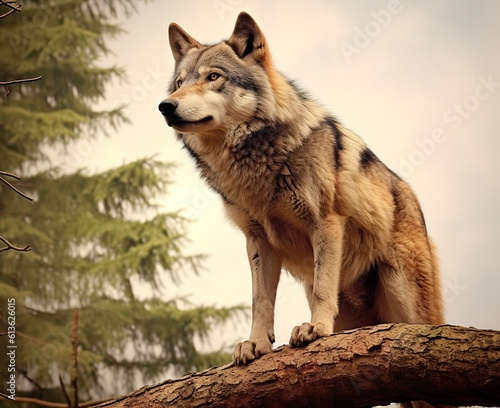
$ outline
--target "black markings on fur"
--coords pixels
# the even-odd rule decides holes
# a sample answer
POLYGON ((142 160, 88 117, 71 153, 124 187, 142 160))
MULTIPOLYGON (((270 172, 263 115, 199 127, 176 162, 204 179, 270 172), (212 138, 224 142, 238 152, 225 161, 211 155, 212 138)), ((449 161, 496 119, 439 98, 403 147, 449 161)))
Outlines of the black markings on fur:
POLYGON ((250 73, 246 70, 242 69, 238 66, 234 66, 230 68, 223 66, 218 65, 214 65, 213 67, 223 72, 229 81, 239 87, 253 92, 259 94, 260 91, 258 86, 253 79, 250 73))
POLYGON ((379 278, 379 265, 376 263, 370 267, 364 278, 363 285, 365 289, 365 293, 364 300, 366 306, 370 307, 374 305, 376 298, 376 292, 377 292, 376 288, 378 284, 379 278))
POLYGON ((223 93, 226 87, 226 82, 223 82, 216 90, 216 92, 223 93))
POLYGON ((273 195, 273 200, 278 199, 279 196, 286 192, 291 193, 291 196, 286 199, 290 201, 291 207, 295 214, 302 219, 307 220, 311 215, 309 211, 309 208, 304 202, 300 195, 300 190, 297 184, 297 180, 295 176, 287 166, 287 174, 280 173, 276 176, 276 180, 275 187, 273 195))
POLYGON ((283 166, 279 169, 279 173, 276 179, 277 185, 277 189, 284 188, 294 192, 298 191, 298 187, 296 183, 296 178, 290 169, 290 167, 286 165, 286 161, 283 166), (286 170, 286 173, 282 173, 283 170, 286 170))
POLYGON ((174 47, 178 54, 182 55, 183 53, 183 47, 179 41, 175 41, 173 45, 174 45, 174 47))
POLYGON ((207 178, 209 186, 217 193, 220 195, 224 202, 225 202, 229 204, 233 204, 233 202, 218 188, 209 180, 207 178))
POLYGON ((335 118, 327 118, 325 122, 330 128, 334 139, 334 152, 335 169, 339 168, 341 164, 341 160, 340 160, 342 149, 343 151, 343 145, 342 134, 338 127, 335 118))
POLYGON ((393 179, 393 181, 391 187, 391 193, 393 200, 394 207, 396 211, 396 213, 400 213, 402 210, 401 205, 401 201, 400 199, 398 185, 397 185, 399 181, 397 179, 393 179))
POLYGON ((254 40, 254 36, 252 33, 248 38, 247 40, 245 49, 242 56, 240 57, 244 58, 247 55, 253 52, 254 48, 253 46, 254 40))
POLYGON ((293 210, 296 211, 300 208, 303 203, 300 199, 298 199, 296 195, 294 195, 293 206, 293 210))
MULTIPOLYGON (((254 220, 250 220, 246 228, 247 233, 256 243, 261 239, 266 236, 266 234, 263 228, 258 222, 254 220)), ((259 257, 258 256, 253 258, 254 260, 258 261, 259 257)))
POLYGON ((381 162, 390 174, 393 176, 394 180, 403 181, 399 175, 389 168, 384 164, 381 162))
POLYGON ((419 211, 422 221, 423 226, 426 233, 427 235, 427 228, 425 218, 422 210, 420 206, 418 207, 419 211))
POLYGON ((379 280, 380 267, 378 263, 374 263, 356 280, 348 290, 342 291, 339 294, 339 301, 344 307, 348 307, 350 311, 366 309, 365 310, 371 309, 375 305, 376 299, 377 288, 379 280))
MULTIPOLYGON (((242 59, 246 56, 254 51, 254 45, 253 47, 254 39, 254 35, 250 34, 248 38, 244 40, 245 42, 245 48, 243 51, 241 55, 238 49, 238 44, 232 44, 227 40, 222 41, 229 46, 233 50, 235 54, 238 58, 242 59)), ((261 45, 256 48, 260 48, 263 46, 261 45)))
POLYGON ((260 164, 260 160, 263 155, 270 159, 274 152, 274 140, 277 135, 279 135, 282 130, 280 126, 266 126, 249 134, 233 151, 234 155, 237 161, 244 160, 260 164))
MULTIPOLYGON (((290 86, 294 89, 295 93, 299 96, 302 101, 309 100, 310 98, 308 92, 303 89, 292 79, 287 78, 287 81, 290 86)), ((286 78, 286 76, 282 74, 285 78, 286 78)))
POLYGON ((217 189, 214 189, 221 197, 223 201, 227 204, 234 204, 234 202, 232 201, 225 195, 217 189))
MULTIPOLYGON (((393 178, 391 189, 391 194, 393 198, 393 201, 396 213, 401 214, 407 213, 408 209, 403 208, 405 202, 405 198, 401 197, 399 183, 406 183, 397 176, 393 178)), ((418 206, 418 211, 420 215, 420 219, 421 225, 427 235, 427 231, 426 222, 423 213, 418 201, 415 201, 414 205, 418 206)))
POLYGON ((294 190, 293 206, 293 210, 298 217, 305 221, 311 220, 310 219, 311 215, 309 207, 305 204, 303 200, 297 196, 296 192, 294 190))
POLYGON ((359 160, 360 164, 360 166, 364 169, 366 169, 371 165, 379 161, 377 157, 373 152, 372 150, 367 147, 361 152, 359 160))
POLYGON ((228 76, 229 81, 233 83, 237 86, 244 89, 251 91, 257 94, 259 94, 260 91, 258 86, 257 85, 250 76, 251 75, 246 75, 246 72, 242 71, 244 72, 237 73, 233 73, 228 76))

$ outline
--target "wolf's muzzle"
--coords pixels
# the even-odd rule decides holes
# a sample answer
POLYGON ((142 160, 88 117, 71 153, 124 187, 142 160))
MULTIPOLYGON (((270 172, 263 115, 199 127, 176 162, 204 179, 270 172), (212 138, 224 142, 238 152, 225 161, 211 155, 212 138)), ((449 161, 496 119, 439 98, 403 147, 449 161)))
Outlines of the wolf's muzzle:
POLYGON ((174 128, 178 131, 186 131, 189 129, 193 130, 200 126, 204 126, 213 120, 213 116, 207 116, 197 120, 187 120, 181 116, 176 113, 179 103, 176 99, 166 99, 159 104, 159 110, 165 118, 168 125, 169 126, 174 128))

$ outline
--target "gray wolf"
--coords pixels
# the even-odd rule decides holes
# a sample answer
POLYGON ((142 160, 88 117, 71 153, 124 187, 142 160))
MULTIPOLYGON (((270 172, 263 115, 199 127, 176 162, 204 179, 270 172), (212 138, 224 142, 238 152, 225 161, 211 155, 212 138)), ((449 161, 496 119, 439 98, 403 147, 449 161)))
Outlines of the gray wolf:
POLYGON ((336 331, 386 322, 421 322, 439 324, 444 322, 438 263, 418 200, 409 185, 383 164, 358 136, 340 124, 332 115, 274 67, 265 37, 251 16, 243 12, 238 17, 231 38, 214 45, 204 45, 193 38, 176 23, 169 25, 169 39, 175 63, 175 70, 168 98, 160 103, 159 109, 195 162, 202 176, 221 196, 228 216, 245 233, 252 276, 252 324, 249 339, 236 345, 232 360, 237 364, 246 364, 271 351, 274 340, 274 310, 277 287, 282 267, 303 284, 311 311, 311 320, 293 328, 290 340, 291 346, 302 346, 336 331))

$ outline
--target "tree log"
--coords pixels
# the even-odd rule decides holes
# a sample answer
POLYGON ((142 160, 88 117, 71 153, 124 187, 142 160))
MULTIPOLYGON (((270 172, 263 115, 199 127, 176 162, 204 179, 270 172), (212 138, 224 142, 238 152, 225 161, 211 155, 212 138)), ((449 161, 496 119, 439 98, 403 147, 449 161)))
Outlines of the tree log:
POLYGON ((318 340, 303 348, 281 347, 246 366, 235 366, 230 364, 150 386, 146 386, 127 396, 99 405, 99 407, 177 407, 267 407, 364 407, 416 400, 424 400, 434 404, 495 406, 500 404, 500 332, 446 325, 438 326, 411 324, 385 324, 336 333, 318 340))

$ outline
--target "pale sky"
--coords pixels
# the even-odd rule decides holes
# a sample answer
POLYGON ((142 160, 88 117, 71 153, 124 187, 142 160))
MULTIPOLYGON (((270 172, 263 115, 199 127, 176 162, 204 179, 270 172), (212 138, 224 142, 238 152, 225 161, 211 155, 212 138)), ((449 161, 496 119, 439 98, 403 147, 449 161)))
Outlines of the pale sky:
MULTIPOLYGON (((63 165, 69 168, 87 167, 91 170, 101 170, 150 155, 178 164, 169 194, 162 200, 166 212, 183 208, 193 220, 188 229, 190 241, 185 253, 207 253, 206 270, 198 277, 189 276, 180 288, 167 287, 165 298, 189 294, 192 302, 199 304, 231 305, 251 302, 251 282, 243 235, 226 220, 219 198, 199 178, 192 162, 158 112, 157 105, 164 97, 174 67, 167 36, 168 23, 175 21, 200 42, 213 43, 230 36, 237 14, 244 9, 252 15, 266 35, 276 66, 334 113, 344 125, 359 134, 382 160, 411 184, 420 199, 430 233, 439 250, 448 323, 500 330, 500 252, 498 245, 500 234, 500 193, 498 189, 500 109, 500 1, 408 1, 271 1, 256 0, 172 1, 159 0, 140 7, 140 13, 123 23, 128 33, 110 44, 116 55, 107 60, 126 68, 130 82, 111 87, 102 107, 112 107, 124 102, 131 104, 126 111, 131 122, 113 136, 90 145, 79 141, 63 165)), ((284 274, 279 289, 276 317, 276 346, 287 343, 292 328, 310 318, 302 287, 284 274)), ((227 345, 248 337, 249 320, 216 335, 216 345, 222 338, 227 345)))

